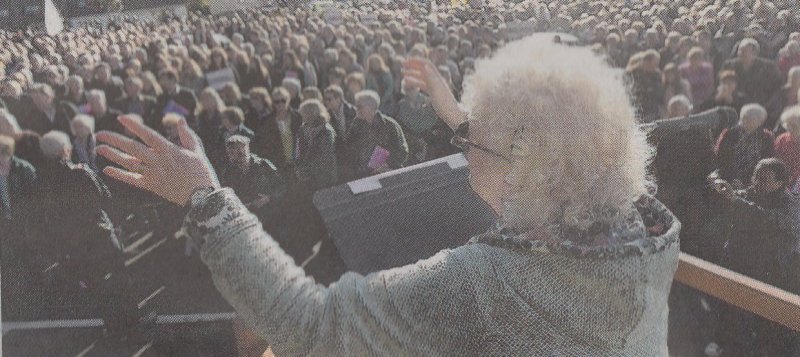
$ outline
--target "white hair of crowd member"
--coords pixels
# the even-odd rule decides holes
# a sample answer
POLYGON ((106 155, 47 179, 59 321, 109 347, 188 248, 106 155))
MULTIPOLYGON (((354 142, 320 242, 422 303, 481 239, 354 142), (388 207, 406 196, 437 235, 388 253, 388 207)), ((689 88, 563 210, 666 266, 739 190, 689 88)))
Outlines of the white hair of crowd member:
POLYGON ((40 141, 40 148, 44 156, 49 159, 60 159, 65 158, 65 154, 72 150, 72 145, 68 135, 60 131, 50 131, 43 135, 40 141))
POLYGON ((74 135, 78 135, 75 133, 81 128, 88 130, 89 133, 93 133, 95 130, 95 119, 91 116, 83 114, 79 114, 74 117, 70 123, 70 127, 74 135))
POLYGON ((793 136, 797 137, 800 133, 800 105, 795 105, 785 109, 782 113, 780 117, 780 121, 783 128, 790 132, 793 136))
POLYGON ((745 126, 749 126, 756 127, 761 125, 766 120, 767 116, 767 112, 765 108, 759 104, 755 103, 751 103, 743 106, 740 112, 740 124, 745 126))
POLYGON ((354 98, 356 103, 365 103, 369 104, 371 109, 377 110, 380 106, 381 100, 380 95, 376 91, 372 90, 364 90, 355 94, 354 98))

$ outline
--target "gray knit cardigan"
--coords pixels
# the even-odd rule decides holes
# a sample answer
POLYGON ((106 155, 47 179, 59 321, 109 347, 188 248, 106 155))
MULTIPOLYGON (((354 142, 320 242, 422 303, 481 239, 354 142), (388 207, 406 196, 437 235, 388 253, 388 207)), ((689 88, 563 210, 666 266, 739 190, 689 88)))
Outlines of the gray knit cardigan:
POLYGON ((215 191, 189 211, 183 229, 200 249, 202 259, 211 271, 215 285, 244 321, 268 342, 278 356, 667 356, 667 298, 678 262, 680 222, 658 201, 645 195, 619 223, 589 233, 629 238, 620 243, 586 248, 568 239, 557 241, 530 241, 496 228, 474 238, 467 244, 440 253, 411 265, 364 275, 349 272, 327 288, 314 282, 278 246, 229 188, 215 191), (664 227, 658 235, 649 234, 645 226, 664 227))

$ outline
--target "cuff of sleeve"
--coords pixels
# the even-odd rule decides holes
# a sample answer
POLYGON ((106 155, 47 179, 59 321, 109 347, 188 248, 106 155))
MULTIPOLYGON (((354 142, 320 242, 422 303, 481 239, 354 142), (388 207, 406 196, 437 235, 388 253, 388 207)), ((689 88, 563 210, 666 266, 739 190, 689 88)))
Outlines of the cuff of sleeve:
POLYGON ((221 188, 207 195, 203 200, 192 206, 185 218, 179 234, 191 240, 200 252, 209 248, 223 236, 231 225, 252 216, 231 188, 221 188))

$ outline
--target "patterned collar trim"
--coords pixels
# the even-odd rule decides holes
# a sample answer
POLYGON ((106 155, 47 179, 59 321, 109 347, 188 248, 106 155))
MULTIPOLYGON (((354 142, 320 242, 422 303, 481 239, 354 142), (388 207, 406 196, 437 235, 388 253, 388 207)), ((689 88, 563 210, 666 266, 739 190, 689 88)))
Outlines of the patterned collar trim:
POLYGON ((582 231, 561 227, 550 227, 550 237, 560 238, 540 239, 534 238, 528 233, 519 234, 512 229, 503 226, 498 222, 486 233, 473 237, 468 244, 483 244, 516 251, 527 251, 571 256, 577 258, 604 259, 614 259, 631 256, 642 256, 657 253, 675 244, 679 244, 679 234, 680 224, 670 211, 652 196, 645 195, 635 202, 636 214, 630 215, 616 223, 594 226, 582 231), (653 227, 661 227, 654 231, 653 227), (592 239, 581 239, 588 237, 592 239))

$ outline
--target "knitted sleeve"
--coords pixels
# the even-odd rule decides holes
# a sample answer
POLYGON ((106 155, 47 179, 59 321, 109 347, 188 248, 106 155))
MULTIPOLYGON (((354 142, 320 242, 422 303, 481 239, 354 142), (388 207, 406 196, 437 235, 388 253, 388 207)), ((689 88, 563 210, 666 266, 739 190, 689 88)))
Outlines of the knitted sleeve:
POLYGON ((210 270, 216 287, 252 329, 270 343, 274 352, 279 355, 418 355, 441 354, 454 346, 468 346, 465 342, 476 331, 477 317, 464 320, 462 311, 475 311, 473 290, 463 265, 454 251, 445 251, 413 265, 379 272, 364 276, 350 272, 327 288, 313 282, 262 228, 255 216, 249 213, 229 188, 211 193, 203 202, 193 207, 184 223, 184 231, 200 248, 202 259, 210 270))

